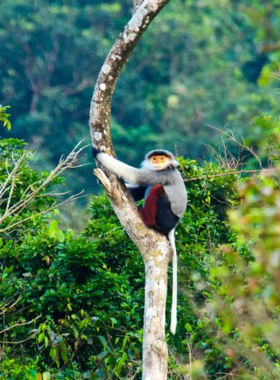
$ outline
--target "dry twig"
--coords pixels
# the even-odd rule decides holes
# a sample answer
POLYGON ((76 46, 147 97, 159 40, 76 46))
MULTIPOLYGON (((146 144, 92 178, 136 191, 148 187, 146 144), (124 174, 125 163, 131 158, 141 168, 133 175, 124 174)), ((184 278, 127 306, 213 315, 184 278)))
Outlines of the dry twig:
POLYGON ((8 175, 4 183, 0 185, 0 205, 4 203, 6 204, 4 213, 0 215, 0 225, 9 218, 11 218, 8 224, 4 227, 0 229, 0 233, 2 233, 12 229, 36 216, 48 213, 53 210, 70 201, 78 199, 84 191, 71 196, 61 203, 55 203, 47 209, 25 218, 19 221, 15 221, 19 214, 21 214, 32 201, 41 197, 46 197, 50 195, 55 196, 68 193, 40 193, 43 191, 58 177, 66 170, 70 169, 74 169, 80 166, 75 164, 82 150, 86 148, 86 146, 80 148, 81 142, 76 145, 76 146, 70 153, 68 156, 62 156, 57 166, 50 172, 46 178, 43 178, 29 185, 24 191, 20 199, 12 205, 13 197, 20 171, 21 164, 25 158, 27 154, 25 151, 18 160, 14 160, 14 164, 13 168, 9 173, 9 163, 7 159, 6 164, 6 168, 8 175))

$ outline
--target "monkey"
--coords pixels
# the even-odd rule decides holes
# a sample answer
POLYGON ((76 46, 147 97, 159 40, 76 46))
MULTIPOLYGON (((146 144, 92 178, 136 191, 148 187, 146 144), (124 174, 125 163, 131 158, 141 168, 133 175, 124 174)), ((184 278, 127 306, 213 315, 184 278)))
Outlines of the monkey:
POLYGON ((171 321, 170 331, 175 335, 177 322, 177 255, 175 243, 175 228, 182 217, 185 211, 187 204, 187 191, 182 177, 177 168, 179 164, 175 159, 172 153, 164 149, 157 149, 147 153, 144 160, 141 165, 141 168, 135 168, 120 161, 92 146, 92 155, 96 159, 107 169, 125 181, 128 189, 135 201, 140 200, 144 198, 144 206, 138 210, 142 220, 147 227, 152 228, 167 236, 173 251, 173 277, 172 298, 171 321))

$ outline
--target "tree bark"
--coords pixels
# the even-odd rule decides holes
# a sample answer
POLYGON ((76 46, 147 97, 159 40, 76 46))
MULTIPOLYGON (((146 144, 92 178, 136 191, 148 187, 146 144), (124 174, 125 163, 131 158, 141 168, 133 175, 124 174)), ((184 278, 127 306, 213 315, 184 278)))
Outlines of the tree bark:
MULTIPOLYGON (((98 168, 95 173, 104 187, 116 214, 129 236, 139 249, 145 264, 145 304, 143 350, 143 380, 163 380, 167 378, 167 366, 168 352, 165 340, 165 317, 167 286, 167 277, 168 263, 171 252, 171 248, 166 237, 145 226, 140 218, 135 204, 123 183, 116 176, 98 168)), ((124 66, 139 40, 141 36, 153 19, 170 0, 145 0, 140 4, 140 0, 134 0, 134 14, 113 46, 106 59, 99 73, 90 107, 90 118, 89 122, 92 140, 92 144, 110 154, 115 155, 112 144, 110 129, 110 124, 112 97, 117 80, 124 66)))

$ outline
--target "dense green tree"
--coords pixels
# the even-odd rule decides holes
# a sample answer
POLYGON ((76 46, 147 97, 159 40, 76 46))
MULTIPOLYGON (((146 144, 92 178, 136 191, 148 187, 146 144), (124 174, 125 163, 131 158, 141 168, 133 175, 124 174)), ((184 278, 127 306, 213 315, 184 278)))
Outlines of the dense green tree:
MULTIPOLYGON (((2 325, 1 339, 3 354, 0 370, 1 377, 5 379, 29 379, 32 374, 45 372, 56 374, 56 378, 72 379, 75 372, 77 379, 87 375, 91 378, 125 378, 140 371, 142 326, 143 322, 144 270, 141 256, 124 232, 105 197, 94 197, 89 206, 89 212, 92 218, 84 232, 78 236, 59 225, 53 213, 42 215, 37 213, 52 204, 52 198, 42 196, 26 207, 25 213, 17 217, 24 218, 26 214, 35 215, 15 231, 3 231, 0 242, 1 274, 0 298, 2 325)), ((234 199, 235 177, 220 177, 221 171, 215 164, 198 165, 196 161, 181 160, 184 178, 203 177, 203 179, 189 182, 189 209, 178 229, 177 239, 180 258, 180 289, 186 289, 180 292, 178 336, 169 338, 170 347, 173 347, 175 356, 184 354, 186 347, 185 335, 191 325, 195 331, 198 319, 191 297, 200 303, 205 299, 205 294, 195 288, 194 278, 208 278, 210 254, 219 241, 227 242, 231 236, 225 223, 227 206, 225 199, 234 199), (208 182, 207 175, 219 175, 208 182)), ((26 156, 18 173, 15 184, 19 195, 42 176, 30 168, 31 154, 26 156)), ((2 156, 13 158, 22 152, 15 147, 21 142, 12 140, 1 142, 2 156)), ((211 345, 211 335, 202 337, 200 333, 194 344, 201 345, 204 341, 211 345)), ((180 375, 175 360, 169 369, 173 376, 180 375)), ((221 352, 215 348, 208 363, 210 369, 217 352, 222 357, 221 352)), ((9 172, 3 164, 1 177, 4 182, 9 172)), ((18 200, 14 196, 12 203, 18 200)))
MULTIPOLYGON (((94 197, 89 206, 91 220, 81 235, 59 225, 57 212, 41 213, 56 203, 47 188, 17 216, 16 222, 22 220, 16 229, 5 229, 9 220, 1 223, 0 250, 0 281, 1 351, 0 376, 4 379, 15 380, 43 378, 66 379, 102 379, 141 378, 141 362, 144 285, 143 263, 138 251, 128 238, 105 197, 94 197)), ((176 239, 179 256, 179 279, 178 330, 175 336, 167 334, 168 343, 172 353, 169 365, 169 377, 178 380, 191 373, 193 379, 248 378, 279 378, 279 262, 279 204, 278 167, 263 172, 264 176, 240 180, 232 169, 222 169, 216 164, 180 158, 181 168, 188 189, 189 199, 188 209, 178 227, 176 239), (237 183, 242 185, 241 195, 237 190, 237 183), (227 216, 231 207, 230 222, 227 216), (238 205, 240 194, 243 202, 238 205)), ((34 153, 26 151, 14 181, 14 196, 9 200, 11 208, 33 186, 47 176, 47 172, 39 173, 30 168, 34 153)), ((263 156, 278 164, 279 126, 270 118, 255 121, 256 128, 269 130, 267 145, 263 140, 255 142, 263 156)), ((0 179, 3 187, 11 171, 11 164, 17 162, 17 157, 22 157, 22 140, 1 140, 1 154, 0 179)), ((6 206, 9 197, 3 193, 0 206, 6 206)))

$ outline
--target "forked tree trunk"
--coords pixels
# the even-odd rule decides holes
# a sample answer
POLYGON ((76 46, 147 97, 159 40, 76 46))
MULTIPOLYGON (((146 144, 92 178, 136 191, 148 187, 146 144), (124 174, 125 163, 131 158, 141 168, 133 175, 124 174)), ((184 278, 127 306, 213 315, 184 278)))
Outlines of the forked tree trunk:
MULTIPOLYGON (((125 187, 113 174, 97 169, 95 173, 103 185, 110 199, 115 212, 130 237, 139 249, 145 264, 145 304, 143 350, 143 380, 163 380, 167 378, 167 366, 168 352, 165 340, 165 319, 167 284, 167 271, 171 250, 168 240, 162 235, 153 230, 146 228, 140 218, 136 207, 125 187)), ((105 149, 110 154, 114 155, 110 130, 110 124, 112 97, 117 80, 124 66, 143 33, 153 19, 170 0, 133 0, 134 14, 113 46, 106 59, 100 71, 96 84, 90 108, 90 126, 93 146, 105 149)))

